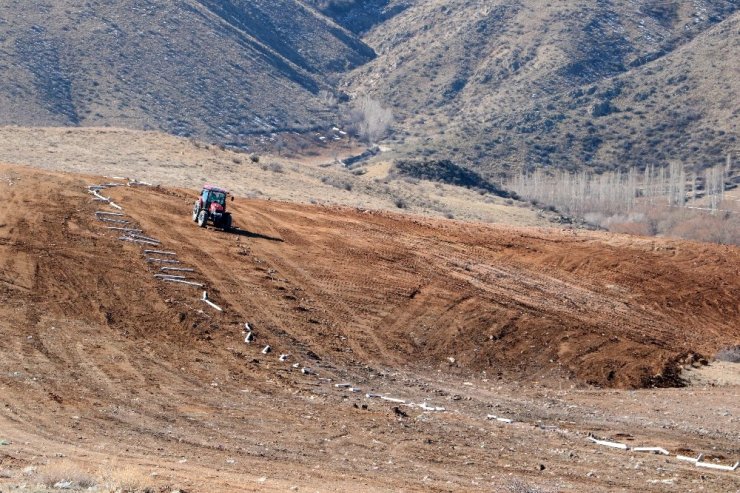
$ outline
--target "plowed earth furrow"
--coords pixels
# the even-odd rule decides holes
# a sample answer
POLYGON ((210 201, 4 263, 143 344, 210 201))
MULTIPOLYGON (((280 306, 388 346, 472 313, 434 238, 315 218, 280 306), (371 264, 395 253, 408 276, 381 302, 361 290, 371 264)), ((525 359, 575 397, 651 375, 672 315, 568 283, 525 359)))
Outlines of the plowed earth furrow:
MULTIPOLYGON (((225 308, 221 314, 200 301, 202 289, 155 280, 161 266, 147 262, 141 246, 124 242, 93 215, 105 204, 91 202, 83 187, 100 179, 6 167, 14 182, 0 182, 0 194, 9 202, 0 214, 0 438, 13 443, 0 447, 0 464, 41 466, 63 455, 95 469, 113 463, 139 470, 163 491, 235 491, 307 489, 327 491, 501 491, 511 477, 568 491, 693 489, 698 481, 708 491, 733 491, 738 476, 698 471, 691 465, 649 455, 639 456, 639 468, 628 453, 597 448, 584 439, 590 430, 608 438, 624 432, 640 443, 721 455, 723 464, 740 456, 737 389, 673 389, 630 391, 620 389, 676 384, 674 360, 691 352, 708 356, 740 340, 740 252, 737 248, 585 232, 498 227, 335 208, 238 199, 230 204, 238 230, 232 233, 198 228, 190 219, 192 191, 125 187, 106 190, 131 222, 195 272, 186 276, 205 284, 211 300, 225 308), (364 397, 370 392, 402 399, 415 406, 364 397), (511 426, 485 419, 488 413, 515 419, 511 426), (244 322, 253 328, 256 341, 245 344, 244 322), (445 411, 422 411, 420 403, 444 407, 445 411), (334 384, 346 382, 362 390, 355 393, 334 384)), ((0 475, 0 486, 19 482, 0 475)))

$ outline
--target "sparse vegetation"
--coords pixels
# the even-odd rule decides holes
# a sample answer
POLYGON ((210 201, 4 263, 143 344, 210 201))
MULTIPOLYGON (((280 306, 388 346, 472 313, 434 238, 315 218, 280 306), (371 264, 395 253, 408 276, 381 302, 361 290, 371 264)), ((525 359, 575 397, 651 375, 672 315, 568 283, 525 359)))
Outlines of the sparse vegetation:
POLYGON ((395 199, 394 197, 394 203, 396 207, 400 209, 404 209, 408 208, 408 204, 406 200, 404 198, 400 197, 396 197, 395 199))
POLYGON ((400 176, 439 182, 471 189, 476 189, 491 193, 501 197, 510 197, 510 193, 504 190, 475 172, 457 165, 449 160, 397 160, 391 171, 400 176))
POLYGON ((353 32, 360 33, 365 32, 373 26, 396 15, 408 7, 408 0, 395 1, 387 0, 307 0, 327 15, 333 18, 353 32))
POLYGON ((123 467, 125 468, 107 473, 103 477, 102 484, 104 488, 112 493, 154 493, 155 489, 151 485, 151 478, 139 470, 128 467, 123 467))
POLYGON ((334 176, 321 176, 321 182, 346 191, 352 191, 353 186, 350 180, 341 178, 334 176))
POLYGON ((188 140, 151 132, 139 132, 116 129, 34 129, 0 128, 0 162, 19 162, 42 168, 115 176, 132 176, 151 183, 169 184, 186 188, 200 187, 205 182, 227 183, 237 196, 277 199, 308 203, 312 198, 354 207, 397 210, 392 198, 397 195, 406 198, 410 209, 417 213, 439 216, 452 212, 456 219, 527 225, 548 225, 549 218, 540 216, 534 211, 508 210, 497 206, 492 194, 480 195, 476 190, 444 185, 440 182, 421 182, 416 185, 388 176, 388 163, 343 169, 334 164, 324 168, 282 158, 262 155, 258 165, 233 165, 231 151, 210 151, 193 146, 188 140), (270 162, 280 163, 284 173, 270 172, 270 162), (336 186, 319 182, 324 175, 336 179, 336 186), (51 147, 55 142, 63 149, 64 154, 51 147), (389 189, 381 184, 384 180, 392 185, 389 189), (347 183, 352 186, 351 194, 346 192, 347 183), (112 155, 116 156, 114 162, 108 158, 112 155))
POLYGON ((734 345, 736 346, 731 346, 718 351, 714 358, 718 361, 736 363, 740 363, 740 345, 734 345))
POLYGON ((370 44, 378 48, 379 58, 347 75, 346 85, 355 92, 369 94, 391 105, 396 116, 395 133, 411 135, 393 149, 404 157, 424 155, 437 160, 449 159, 487 176, 511 175, 527 162, 530 172, 539 167, 571 171, 591 170, 597 173, 636 166, 662 167, 676 161, 698 169, 718 162, 728 150, 738 147, 735 107, 738 82, 728 58, 740 20, 737 1, 723 0, 701 4, 706 10, 699 20, 690 8, 676 8, 674 2, 639 1, 635 3, 611 2, 608 9, 576 2, 528 2, 518 3, 452 2, 446 10, 437 2, 413 2, 406 12, 367 35, 370 44), (557 46, 562 55, 553 57, 547 46, 557 46), (507 46, 502 54, 491 57, 492 49, 507 46), (525 15, 530 8, 537 8, 538 16, 525 15))
POLYGON ((65 489, 76 488, 86 489, 95 486, 97 483, 95 476, 86 470, 85 466, 79 463, 68 460, 60 460, 62 461, 53 462, 38 469, 36 473, 38 481, 48 487, 65 489))
POLYGON ((265 171, 270 171, 279 174, 284 173, 284 168, 282 164, 278 162, 272 162, 268 163, 262 164, 261 168, 265 171))
POLYGON ((137 2, 128 1, 90 5, 80 12, 67 1, 53 2, 46 7, 34 6, 20 14, 7 4, 0 5, 4 41, 14 48, 0 52, 0 65, 15 68, 3 72, 6 84, 0 97, 0 124, 49 125, 123 126, 145 130, 159 130, 212 143, 237 147, 252 136, 295 131, 304 133, 331 126, 336 116, 320 93, 331 74, 349 70, 375 56, 370 47, 323 16, 318 16, 300 0, 281 2, 185 2, 139 6, 137 2), (177 19, 169 25, 164 39, 159 22, 163 19, 177 19), (97 23, 107 27, 90 30, 87 22, 97 23), (85 42, 73 41, 80 32, 85 32, 85 42), (249 33, 250 42, 245 43, 241 33, 249 33), (133 42, 120 44, 120 36, 133 42), (81 31, 67 27, 77 24, 81 31), (150 69, 156 60, 157 71, 150 69), (20 87, 28 96, 20 96, 20 87))

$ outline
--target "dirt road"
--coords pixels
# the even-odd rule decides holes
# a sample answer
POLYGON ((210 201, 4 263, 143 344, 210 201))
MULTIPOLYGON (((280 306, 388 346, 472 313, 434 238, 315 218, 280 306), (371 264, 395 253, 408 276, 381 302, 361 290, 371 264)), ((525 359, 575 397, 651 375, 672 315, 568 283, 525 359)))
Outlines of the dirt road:
POLYGON ((126 475, 162 491, 287 491, 506 491, 515 479, 555 491, 699 491, 737 491, 738 473, 713 472, 666 457, 598 447, 587 440, 587 433, 690 455, 703 452, 724 465, 740 458, 739 387, 629 390, 680 384, 679 364, 698 360, 740 340, 740 250, 730 247, 582 232, 486 226, 343 208, 327 208, 239 199, 230 204, 238 230, 230 233, 197 227, 188 216, 194 192, 146 187, 114 187, 102 191, 123 207, 123 216, 96 216, 95 211, 120 212, 93 200, 84 187, 110 179, 48 173, 20 167, 0 167, 0 189, 6 205, 0 212, 0 444, 0 489, 34 484, 63 460, 88 473, 102 486, 107 476, 126 475), (155 249, 175 252, 177 264, 149 263, 141 245, 117 240, 121 233, 108 227, 133 227, 162 242, 155 249), (163 264, 195 269, 186 276, 204 285, 212 301, 225 308, 221 314, 199 300, 202 289, 155 280, 163 264), (244 322, 253 329, 256 341, 245 344, 244 322), (369 393, 401 399, 404 404, 365 396, 369 393), (514 419, 513 424, 487 419, 488 415, 514 419))

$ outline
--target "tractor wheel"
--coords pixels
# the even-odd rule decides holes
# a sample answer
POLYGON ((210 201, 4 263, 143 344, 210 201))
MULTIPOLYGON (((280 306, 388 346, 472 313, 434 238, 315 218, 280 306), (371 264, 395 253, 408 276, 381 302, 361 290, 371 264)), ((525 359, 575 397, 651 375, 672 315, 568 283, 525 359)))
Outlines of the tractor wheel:
POLYGON ((196 201, 193 207, 192 214, 192 218, 193 222, 197 222, 199 213, 200 211, 199 203, 196 201))
POLYGON ((230 215, 226 215, 222 220, 223 228, 224 231, 230 231, 232 227, 232 219, 230 215))
POLYGON ((207 223, 207 211, 205 210, 201 210, 198 216, 198 221, 197 219, 198 226, 202 227, 202 228, 206 227, 207 223))

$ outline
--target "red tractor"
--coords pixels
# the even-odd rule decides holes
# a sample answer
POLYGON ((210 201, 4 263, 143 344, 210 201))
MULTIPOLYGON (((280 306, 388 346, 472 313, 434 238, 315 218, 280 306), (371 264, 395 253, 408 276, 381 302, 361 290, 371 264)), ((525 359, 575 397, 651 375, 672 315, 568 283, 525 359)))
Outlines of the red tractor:
MULTIPOLYGON (((228 195, 228 191, 212 185, 205 185, 202 190, 200 196, 193 206, 192 217, 193 221, 198 223, 199 227, 206 227, 209 220, 217 227, 227 231, 231 229, 232 225, 231 213, 226 212, 226 202, 228 195)), ((233 202, 233 195, 231 198, 233 202)))

